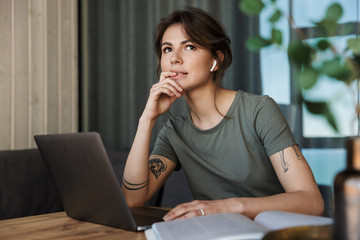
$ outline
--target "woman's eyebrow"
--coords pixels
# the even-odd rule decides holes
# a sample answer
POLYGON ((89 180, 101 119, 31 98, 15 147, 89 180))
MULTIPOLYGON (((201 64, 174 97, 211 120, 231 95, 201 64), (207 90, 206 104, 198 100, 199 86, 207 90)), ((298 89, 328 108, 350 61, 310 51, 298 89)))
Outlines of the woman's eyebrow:
MULTIPOLYGON (((182 45, 186 44, 190 42, 194 42, 192 40, 188 39, 189 40, 185 40, 180 43, 182 45)), ((166 45, 173 46, 173 44, 169 42, 164 42, 160 45, 162 46, 166 45)))

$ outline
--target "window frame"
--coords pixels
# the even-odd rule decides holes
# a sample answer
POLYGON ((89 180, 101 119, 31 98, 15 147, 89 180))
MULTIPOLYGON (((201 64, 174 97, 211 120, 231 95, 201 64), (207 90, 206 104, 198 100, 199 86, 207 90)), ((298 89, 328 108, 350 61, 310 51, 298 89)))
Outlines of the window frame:
MULTIPOLYGON (((349 136, 339 137, 304 137, 303 132, 303 104, 299 98, 300 91, 296 85, 294 77, 298 74, 298 70, 290 64, 290 86, 291 91, 290 96, 290 102, 296 106, 296 116, 298 116, 295 127, 295 135, 299 144, 303 148, 343 148, 346 140, 349 136)), ((357 35, 359 27, 359 21, 354 22, 340 23, 337 32, 335 36, 344 36, 352 34, 357 35), (345 33, 344 30, 348 29, 349 25, 353 27, 353 31, 349 33, 345 33)), ((309 39, 323 37, 320 32, 319 27, 313 26, 315 27, 298 27, 303 32, 306 39, 309 39)), ((290 41, 299 38, 294 31, 290 28, 290 41)), ((291 18, 293 15, 293 0, 289 0, 289 12, 291 18)), ((360 123, 358 121, 358 128, 360 123)))

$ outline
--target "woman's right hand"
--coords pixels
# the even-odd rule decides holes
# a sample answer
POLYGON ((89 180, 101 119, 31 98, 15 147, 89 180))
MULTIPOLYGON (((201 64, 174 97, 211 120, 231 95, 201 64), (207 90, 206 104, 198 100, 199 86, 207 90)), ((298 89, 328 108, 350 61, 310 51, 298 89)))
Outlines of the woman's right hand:
POLYGON ((144 111, 143 115, 152 120, 156 119, 158 117, 167 111, 176 100, 182 96, 184 92, 180 85, 174 80, 170 77, 175 77, 178 73, 170 72, 161 72, 159 82, 153 85, 150 91, 149 97, 144 111))

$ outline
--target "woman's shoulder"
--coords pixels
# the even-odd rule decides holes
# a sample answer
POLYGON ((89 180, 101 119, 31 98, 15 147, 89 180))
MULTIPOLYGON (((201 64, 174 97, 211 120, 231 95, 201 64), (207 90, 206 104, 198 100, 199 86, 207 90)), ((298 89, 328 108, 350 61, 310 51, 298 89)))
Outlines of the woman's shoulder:
POLYGON ((270 104, 271 105, 276 102, 269 96, 267 95, 261 95, 247 92, 240 90, 238 90, 237 93, 237 97, 239 102, 242 107, 247 106, 254 108, 261 106, 270 104))
POLYGON ((183 126, 188 122, 189 116, 188 114, 181 114, 183 115, 176 116, 172 116, 165 121, 164 126, 165 128, 169 128, 170 129, 175 127, 176 128, 182 126, 183 126))

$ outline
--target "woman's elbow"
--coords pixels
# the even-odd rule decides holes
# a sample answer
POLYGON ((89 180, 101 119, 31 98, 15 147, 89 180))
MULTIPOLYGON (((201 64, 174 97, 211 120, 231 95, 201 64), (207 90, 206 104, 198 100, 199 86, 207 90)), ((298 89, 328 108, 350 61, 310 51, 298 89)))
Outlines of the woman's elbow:
POLYGON ((321 195, 322 194, 313 194, 316 196, 312 196, 312 201, 309 201, 312 203, 310 207, 311 207, 311 214, 314 215, 319 216, 323 216, 324 214, 325 207, 324 206, 324 201, 321 195))
POLYGON ((123 190, 124 196, 128 206, 131 208, 134 207, 140 207, 144 206, 146 202, 143 197, 135 196, 131 194, 130 194, 126 191, 123 190))

